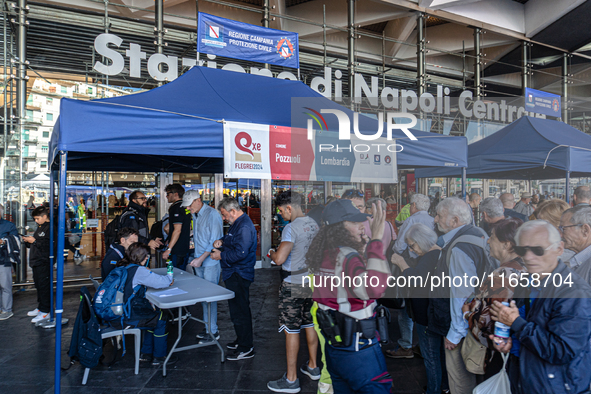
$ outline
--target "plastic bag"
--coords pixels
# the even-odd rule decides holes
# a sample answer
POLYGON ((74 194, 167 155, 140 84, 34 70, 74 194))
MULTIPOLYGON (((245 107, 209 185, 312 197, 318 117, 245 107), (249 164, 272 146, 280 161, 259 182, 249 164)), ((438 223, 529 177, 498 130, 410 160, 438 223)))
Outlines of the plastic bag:
POLYGON ((508 354, 502 354, 504 362, 503 367, 500 372, 490 378, 477 386, 473 389, 473 394, 511 394, 511 387, 508 375, 506 371, 506 365, 508 358, 508 354))

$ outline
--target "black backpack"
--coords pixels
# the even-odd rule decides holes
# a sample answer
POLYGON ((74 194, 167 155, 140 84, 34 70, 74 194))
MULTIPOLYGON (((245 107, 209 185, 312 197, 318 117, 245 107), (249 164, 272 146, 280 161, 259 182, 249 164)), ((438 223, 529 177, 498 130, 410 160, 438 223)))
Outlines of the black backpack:
POLYGON ((109 249, 110 245, 116 242, 119 229, 119 225, 121 220, 121 215, 116 215, 114 219, 105 227, 104 234, 105 249, 109 249))
POLYGON ((80 289, 81 299, 79 308, 74 327, 72 337, 68 354, 70 358, 78 360, 83 367, 90 368, 96 367, 103 352, 103 345, 99 323, 92 306, 91 299, 88 289, 85 286, 80 289))

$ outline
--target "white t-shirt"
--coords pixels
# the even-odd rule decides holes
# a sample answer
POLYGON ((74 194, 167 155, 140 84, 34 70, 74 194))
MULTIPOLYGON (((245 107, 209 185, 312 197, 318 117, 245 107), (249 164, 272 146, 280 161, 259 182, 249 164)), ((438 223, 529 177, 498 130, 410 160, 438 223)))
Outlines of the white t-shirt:
MULTIPOLYGON (((319 228, 315 220, 309 217, 305 216, 296 219, 285 226, 282 235, 281 242, 291 242, 294 244, 290 254, 285 262, 282 266, 282 269, 288 271, 298 271, 307 268, 305 256, 312 241, 318 232, 319 228)), ((289 283, 302 284, 302 278, 308 274, 304 272, 299 274, 289 276, 284 280, 289 283)))

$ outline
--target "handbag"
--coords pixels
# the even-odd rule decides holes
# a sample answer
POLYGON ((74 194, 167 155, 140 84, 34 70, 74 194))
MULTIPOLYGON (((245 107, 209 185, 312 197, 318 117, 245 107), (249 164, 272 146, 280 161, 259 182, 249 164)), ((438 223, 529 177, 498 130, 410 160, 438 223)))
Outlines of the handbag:
POLYGON ((470 373, 481 375, 485 374, 485 361, 488 348, 475 338, 471 331, 468 332, 462 344, 461 353, 467 371, 472 372, 470 373))

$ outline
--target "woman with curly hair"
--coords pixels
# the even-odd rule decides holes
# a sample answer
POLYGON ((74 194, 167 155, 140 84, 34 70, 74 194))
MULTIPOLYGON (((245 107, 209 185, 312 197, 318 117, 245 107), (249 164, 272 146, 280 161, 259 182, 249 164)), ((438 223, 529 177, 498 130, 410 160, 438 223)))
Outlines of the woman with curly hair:
POLYGON ((376 333, 376 299, 382 296, 385 290, 390 270, 383 252, 382 238, 384 233, 385 213, 379 204, 372 207, 371 240, 364 234, 364 223, 369 215, 362 213, 348 200, 337 200, 327 205, 322 214, 322 227, 312 242, 306 255, 309 269, 315 274, 313 281, 314 287, 313 298, 318 304, 317 317, 321 332, 326 341, 325 349, 328 372, 330 373, 335 393, 389 393, 392 385, 392 379, 387 371, 384 357, 378 343, 379 337, 376 333))

